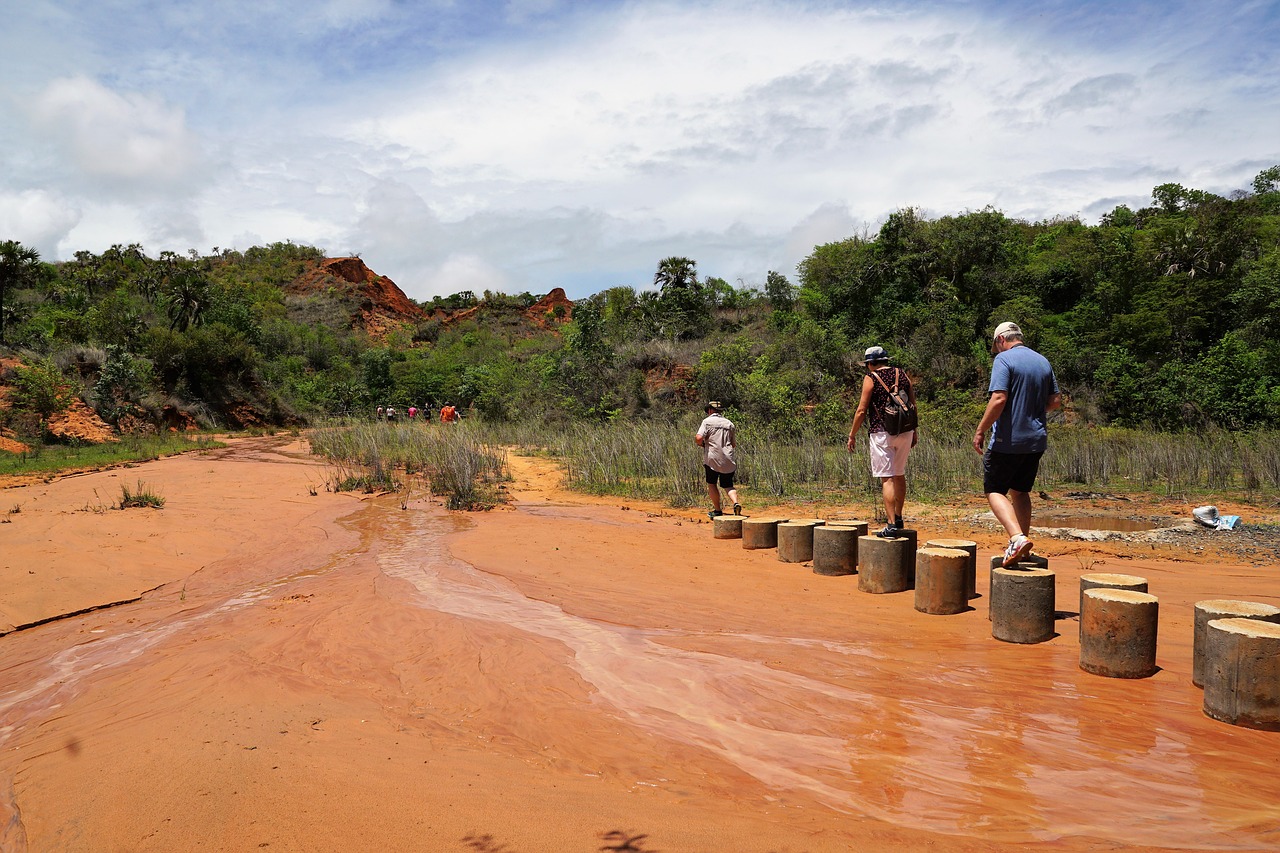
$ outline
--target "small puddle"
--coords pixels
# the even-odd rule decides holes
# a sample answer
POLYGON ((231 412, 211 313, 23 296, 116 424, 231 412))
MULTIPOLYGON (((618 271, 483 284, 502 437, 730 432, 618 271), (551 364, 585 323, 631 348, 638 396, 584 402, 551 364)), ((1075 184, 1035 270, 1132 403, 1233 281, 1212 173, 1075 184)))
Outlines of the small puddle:
POLYGON ((1130 516, 1102 515, 1040 515, 1033 520, 1034 526, 1046 528, 1066 528, 1120 532, 1136 532, 1153 530, 1168 526, 1168 522, 1159 520, 1130 516))

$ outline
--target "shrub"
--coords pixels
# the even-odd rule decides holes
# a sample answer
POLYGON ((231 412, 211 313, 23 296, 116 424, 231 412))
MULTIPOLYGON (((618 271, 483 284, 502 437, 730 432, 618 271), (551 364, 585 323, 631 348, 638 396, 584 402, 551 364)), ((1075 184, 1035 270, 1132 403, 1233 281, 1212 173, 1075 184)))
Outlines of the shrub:
POLYGON ((19 367, 15 369, 14 388, 11 399, 15 407, 34 412, 44 419, 66 410, 74 400, 71 387, 51 361, 43 361, 31 366, 19 367))
POLYGON ((143 507, 164 508, 165 498, 152 490, 139 480, 132 491, 127 484, 122 484, 121 489, 122 493, 120 503, 120 509, 143 507))

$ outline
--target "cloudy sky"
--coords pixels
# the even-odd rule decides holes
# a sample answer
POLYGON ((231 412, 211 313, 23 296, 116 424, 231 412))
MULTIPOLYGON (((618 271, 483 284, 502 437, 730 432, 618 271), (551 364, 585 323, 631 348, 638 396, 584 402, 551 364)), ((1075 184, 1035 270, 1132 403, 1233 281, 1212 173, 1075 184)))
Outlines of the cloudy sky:
POLYGON ((964 0, 909 2, 471 0, 0 0, 0 237, 36 247, 47 261, 136 241, 148 251, 231 248, 288 240, 362 258, 416 299, 468 289, 543 293, 559 285, 576 298, 619 284, 650 285, 658 259, 677 254, 695 259, 700 273, 758 286, 770 269, 789 275, 815 245, 874 230, 893 210, 913 205, 934 216, 992 206, 1020 219, 1078 215, 1090 223, 1118 204, 1144 205, 1153 186, 1169 181, 1226 194, 1280 161, 1280 0, 1074 0, 964 0))

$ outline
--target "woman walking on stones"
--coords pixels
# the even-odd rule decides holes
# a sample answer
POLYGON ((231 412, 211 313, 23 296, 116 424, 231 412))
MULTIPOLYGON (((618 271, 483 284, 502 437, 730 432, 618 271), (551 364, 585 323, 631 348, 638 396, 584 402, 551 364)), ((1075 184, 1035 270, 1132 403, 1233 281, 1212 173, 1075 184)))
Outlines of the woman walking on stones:
POLYGON ((847 441, 847 450, 853 453, 856 435, 864 420, 868 424, 871 473, 881 481, 887 524, 876 535, 885 538, 895 538, 904 526, 903 514, 906 486, 905 472, 908 456, 918 440, 918 432, 915 428, 892 436, 886 431, 884 421, 885 410, 890 402, 890 388, 904 391, 913 409, 915 405, 914 390, 908 376, 901 368, 889 366, 889 356, 881 346, 872 346, 865 351, 864 362, 868 374, 863 379, 860 399, 847 441))

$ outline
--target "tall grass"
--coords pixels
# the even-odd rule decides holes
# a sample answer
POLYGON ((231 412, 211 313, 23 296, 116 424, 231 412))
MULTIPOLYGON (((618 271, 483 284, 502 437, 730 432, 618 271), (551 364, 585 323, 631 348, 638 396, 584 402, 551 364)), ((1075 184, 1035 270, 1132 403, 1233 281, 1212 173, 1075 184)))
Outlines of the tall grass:
POLYGON ((398 475, 421 475, 431 493, 445 497, 450 509, 470 509, 491 506, 498 500, 497 485, 505 476, 506 450, 488 441, 473 422, 446 425, 433 422, 406 421, 399 423, 344 421, 314 429, 309 436, 312 452, 335 461, 340 471, 333 484, 336 490, 356 488, 398 490, 403 484, 398 475))
MULTIPOLYGON (((354 422, 313 431, 312 450, 364 473, 368 487, 397 488, 396 472, 423 471, 435 493, 448 495, 450 507, 482 506, 495 499, 495 484, 504 476, 506 447, 552 455, 564 466, 568 488, 581 491, 663 501, 678 507, 698 505, 706 498, 699 451, 692 441, 697 419, 680 422, 622 422, 607 424, 480 423, 470 420, 449 428, 436 424, 354 422)), ((1231 494, 1253 499, 1280 496, 1280 431, 1229 432, 1220 430, 1177 434, 1053 425, 1037 484, 1042 489, 1120 492, 1155 492, 1175 496, 1231 494)), ((843 437, 813 431, 784 435, 750 424, 738 432, 738 480, 757 503, 797 500, 879 500, 880 483, 869 474, 865 434, 859 436, 854 454, 846 452, 843 437)), ((972 448, 967 430, 926 429, 911 457, 907 476, 913 499, 943 499, 981 491, 981 459, 972 448)))
MULTIPOLYGON (((1039 488, 1119 492, 1152 491, 1173 496, 1229 493, 1255 498, 1280 494, 1280 431, 1229 432, 1220 430, 1176 434, 1054 425, 1037 482, 1039 488)), ((587 492, 669 501, 672 506, 690 506, 702 501, 705 495, 699 451, 692 442, 696 424, 630 423, 580 425, 551 429, 532 424, 489 428, 495 442, 550 453, 564 462, 568 487, 587 492)), ((842 436, 809 432, 784 437, 754 426, 738 431, 738 481, 760 497, 778 501, 795 499, 878 498, 880 485, 869 473, 865 434, 859 436, 855 453, 847 453, 842 436)), ((979 492, 981 488, 981 458, 972 448, 968 431, 924 430, 908 466, 908 484, 916 498, 938 498, 979 492)))

